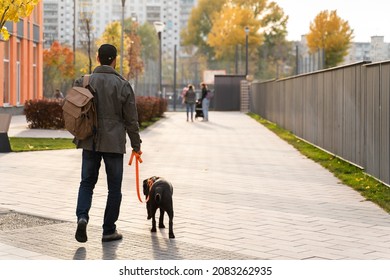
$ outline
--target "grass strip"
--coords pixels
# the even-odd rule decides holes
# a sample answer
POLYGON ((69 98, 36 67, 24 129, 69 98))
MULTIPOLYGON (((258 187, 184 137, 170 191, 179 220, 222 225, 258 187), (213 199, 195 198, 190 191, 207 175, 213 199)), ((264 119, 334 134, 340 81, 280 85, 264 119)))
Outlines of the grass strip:
MULTIPOLYGON (((34 138, 14 137, 10 137, 9 140, 10 140, 11 150, 14 152, 41 151, 44 150, 75 149, 76 148, 71 139, 67 138, 34 138)), ((145 129, 161 119, 156 117, 151 120, 152 121, 146 122, 142 122, 140 126, 140 131, 145 129)))
POLYGON ((300 139, 290 132, 269 121, 262 118, 258 115, 249 112, 248 115, 267 128, 298 150, 302 154, 321 165, 328 170, 344 184, 359 192, 365 199, 371 201, 379 206, 388 213, 390 213, 390 187, 367 174, 360 168, 336 156, 326 152, 300 139))
POLYGON ((14 152, 37 151, 48 150, 73 149, 77 146, 73 145, 72 139, 62 138, 28 138, 10 137, 9 140, 10 140, 11 150, 14 152))

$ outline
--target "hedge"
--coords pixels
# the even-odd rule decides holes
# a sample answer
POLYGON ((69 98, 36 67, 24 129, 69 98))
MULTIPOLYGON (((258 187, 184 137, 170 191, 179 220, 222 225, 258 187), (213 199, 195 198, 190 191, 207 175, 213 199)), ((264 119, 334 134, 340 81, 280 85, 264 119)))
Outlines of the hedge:
POLYGON ((40 100, 26 100, 24 107, 24 112, 28 123, 30 128, 51 129, 60 129, 64 128, 64 122, 62 114, 62 104, 61 100, 51 99, 44 99, 40 100))
MULTIPOLYGON (((24 107, 24 111, 29 127, 35 129, 64 129, 64 122, 62 114, 62 104, 63 100, 57 99, 37 99, 33 100, 26 100, 24 107)), ((136 102, 139 122, 140 126, 144 122, 152 121, 154 118, 163 117, 164 112, 167 110, 167 100, 155 97, 136 96, 136 102)))

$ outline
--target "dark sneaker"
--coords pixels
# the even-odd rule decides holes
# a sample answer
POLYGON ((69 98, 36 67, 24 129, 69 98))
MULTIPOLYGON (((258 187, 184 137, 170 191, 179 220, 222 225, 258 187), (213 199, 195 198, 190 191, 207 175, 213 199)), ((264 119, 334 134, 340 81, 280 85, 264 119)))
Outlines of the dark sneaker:
POLYGON ((76 232, 75 237, 77 241, 83 243, 87 242, 87 232, 86 234, 87 223, 86 219, 81 218, 78 222, 77 224, 77 228, 76 232))
POLYGON ((121 240, 123 238, 122 234, 121 234, 116 231, 112 234, 107 235, 103 235, 102 240, 102 242, 108 242, 112 241, 121 240))

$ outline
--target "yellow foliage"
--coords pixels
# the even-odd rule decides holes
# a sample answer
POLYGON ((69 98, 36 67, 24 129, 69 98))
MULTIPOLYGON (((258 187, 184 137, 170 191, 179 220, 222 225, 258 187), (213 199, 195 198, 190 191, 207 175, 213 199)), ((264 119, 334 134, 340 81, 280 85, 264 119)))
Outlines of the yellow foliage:
POLYGON ((0 0, 0 33, 3 37, 4 40, 8 40, 9 34, 7 30, 4 26, 7 21, 19 22, 19 18, 24 18, 29 16, 33 10, 40 0, 0 0))
POLYGON ((347 21, 342 20, 337 14, 336 10, 329 12, 327 10, 319 13, 310 25, 310 31, 306 37, 309 50, 313 53, 321 49, 325 50, 326 60, 326 67, 335 66, 342 61, 343 57, 347 54, 350 43, 353 37, 353 31, 350 27, 347 21))
POLYGON ((261 25, 260 21, 256 20, 253 11, 233 5, 225 5, 219 13, 214 15, 212 28, 208 36, 208 44, 214 48, 217 59, 218 58, 231 55, 236 45, 245 45, 246 39, 245 26, 250 27, 250 32, 248 38, 248 44, 253 46, 261 44, 263 40, 262 36, 259 32, 261 25))
POLYGON ((6 41, 8 40, 10 35, 6 27, 2 27, 1 31, 0 29, 0 34, 5 41, 6 41))
POLYGON ((182 43, 187 46, 190 45, 197 45, 198 47, 201 45, 206 45, 206 38, 209 33, 211 29, 213 24, 212 20, 215 16, 221 10, 223 6, 226 2, 226 0, 212 0, 214 1, 206 0, 199 0, 197 6, 192 9, 190 17, 188 21, 187 28, 182 30, 181 37, 182 43))
MULTIPOLYGON (((120 64, 121 42, 121 24, 118 20, 107 25, 103 34, 97 41, 97 47, 103 44, 107 43, 113 45, 117 48, 118 55, 117 56, 116 70, 119 71, 120 69, 120 64)), ((124 53, 123 62, 123 76, 126 77, 129 72, 129 65, 128 60, 126 55, 128 51, 131 44, 130 42, 130 38, 124 34, 124 46, 123 55, 124 53)))

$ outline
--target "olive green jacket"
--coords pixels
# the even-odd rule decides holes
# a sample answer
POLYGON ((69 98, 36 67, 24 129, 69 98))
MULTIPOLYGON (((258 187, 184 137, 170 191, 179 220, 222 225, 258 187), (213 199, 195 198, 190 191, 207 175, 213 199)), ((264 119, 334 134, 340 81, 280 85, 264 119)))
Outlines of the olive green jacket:
MULTIPOLYGON (((73 140, 79 149, 94 150, 99 152, 118 153, 126 154, 126 134, 129 136, 132 149, 138 152, 141 148, 141 141, 139 133, 139 129, 138 116, 134 92, 129 82, 126 80, 110 66, 104 65, 96 67, 89 80, 89 85, 95 90, 95 99, 97 102, 98 127, 97 134, 94 142, 94 137, 92 136, 84 140, 73 140)), ((82 86, 83 82, 83 77, 74 82, 74 86, 82 86)))

